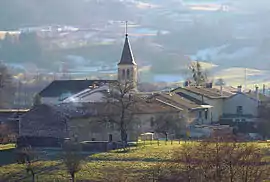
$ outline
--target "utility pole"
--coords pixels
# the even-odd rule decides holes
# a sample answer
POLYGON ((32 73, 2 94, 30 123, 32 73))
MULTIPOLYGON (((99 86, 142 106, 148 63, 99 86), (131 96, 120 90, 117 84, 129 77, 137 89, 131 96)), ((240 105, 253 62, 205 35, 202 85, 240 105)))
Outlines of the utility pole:
POLYGON ((247 68, 245 68, 244 79, 244 84, 245 86, 244 91, 247 92, 247 68))

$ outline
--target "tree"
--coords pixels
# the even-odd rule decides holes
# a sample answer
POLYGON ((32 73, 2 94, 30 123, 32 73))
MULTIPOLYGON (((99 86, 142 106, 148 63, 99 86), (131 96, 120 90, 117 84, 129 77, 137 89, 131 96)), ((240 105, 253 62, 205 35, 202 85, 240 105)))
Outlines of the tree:
POLYGON ((34 106, 42 104, 41 103, 41 98, 39 94, 36 94, 34 98, 34 103, 33 104, 34 106))
POLYGON ((70 175, 72 179, 72 182, 76 181, 75 180, 75 174, 81 170, 82 163, 83 157, 81 153, 81 144, 78 143, 74 141, 67 141, 69 142, 65 142, 63 146, 63 157, 64 163, 67 169, 67 171, 70 175))
POLYGON ((192 73, 192 77, 196 85, 197 86, 198 86, 202 85, 206 83, 208 78, 207 77, 207 73, 204 71, 203 70, 200 63, 198 62, 200 61, 198 61, 191 63, 191 65, 189 66, 189 70, 190 69, 192 73))
POLYGON ((5 108, 10 107, 11 104, 13 104, 13 101, 11 97, 13 97, 15 90, 15 88, 13 84, 13 79, 11 74, 10 74, 8 69, 4 64, 0 63, 0 107, 5 108))
POLYGON ((107 107, 114 110, 112 113, 119 113, 118 117, 114 114, 113 115, 109 114, 105 119, 106 122, 109 122, 114 124, 117 126, 121 136, 121 141, 123 145, 124 149, 127 144, 127 137, 128 139, 127 132, 128 128, 131 127, 133 112, 136 106, 137 99, 136 98, 132 93, 134 86, 133 82, 129 82, 127 81, 123 83, 116 81, 118 82, 112 83, 111 83, 109 92, 105 97, 107 103, 107 107))
POLYGON ((35 172, 33 163, 36 156, 34 150, 30 147, 32 146, 27 146, 29 147, 24 147, 16 149, 18 150, 18 159, 18 163, 25 165, 25 169, 27 174, 31 173, 32 182, 35 182, 35 177, 36 173, 35 172))
POLYGON ((22 55, 17 59, 22 59, 22 61, 29 62, 36 62, 40 61, 42 52, 41 46, 39 42, 38 37, 36 33, 31 33, 27 32, 29 33, 21 33, 19 37, 19 41, 17 54, 22 55))
POLYGON ((6 124, 2 124, 4 123, 0 124, 0 144, 5 144, 10 142, 11 138, 10 139, 11 134, 12 134, 10 129, 8 125, 6 124))
POLYGON ((174 119, 173 116, 169 115, 165 116, 161 115, 160 116, 156 118, 153 124, 153 127, 155 131, 156 132, 164 134, 165 136, 166 141, 168 141, 168 135, 171 134, 175 134, 180 131, 181 127, 181 124, 180 119, 174 119))
POLYGON ((225 182, 252 182, 263 181, 267 179, 269 175, 269 166, 264 160, 264 156, 261 150, 256 146, 257 145, 237 142, 235 136, 217 136, 217 137, 206 140, 199 143, 188 144, 184 144, 181 148, 175 149, 172 157, 174 162, 170 171, 167 176, 167 181, 171 180, 177 182, 184 181, 194 182, 198 181, 205 182, 214 182, 218 181, 225 182))
POLYGON ((261 134, 261 136, 265 139, 270 136, 270 122, 268 120, 265 120, 258 122, 257 127, 259 134, 261 134))

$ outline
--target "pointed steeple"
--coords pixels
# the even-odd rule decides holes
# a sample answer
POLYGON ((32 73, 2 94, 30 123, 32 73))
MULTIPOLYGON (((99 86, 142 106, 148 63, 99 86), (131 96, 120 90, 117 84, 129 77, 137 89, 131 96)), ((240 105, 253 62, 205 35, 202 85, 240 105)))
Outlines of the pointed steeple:
POLYGON ((133 55, 129 41, 127 30, 127 21, 126 23, 126 35, 123 49, 121 58, 119 63, 117 64, 120 65, 136 65, 136 63, 134 59, 133 55))

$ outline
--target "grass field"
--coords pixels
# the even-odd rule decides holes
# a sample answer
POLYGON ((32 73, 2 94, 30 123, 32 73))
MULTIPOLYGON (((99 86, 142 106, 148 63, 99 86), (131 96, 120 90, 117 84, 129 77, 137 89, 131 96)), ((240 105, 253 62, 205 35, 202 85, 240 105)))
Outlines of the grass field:
MULTIPOLYGON (((170 159, 174 150, 181 147, 184 142, 179 143, 178 141, 174 141, 172 145, 168 141, 166 146, 163 140, 159 146, 155 143, 146 142, 146 144, 141 144, 137 147, 132 147, 129 152, 125 153, 121 150, 117 150, 105 153, 100 153, 89 156, 84 160, 82 169, 76 176, 78 181, 113 181, 113 176, 128 176, 132 178, 136 177, 144 172, 151 171, 153 167, 163 162, 167 162, 166 160, 170 159), (117 175, 114 171, 118 171, 117 175)), ((37 181, 47 182, 56 181, 69 181, 69 177, 62 162, 63 161, 39 161, 34 163, 34 169, 37 175, 37 181)), ((3 180, 12 182, 13 181, 28 181, 32 178, 26 175, 24 164, 11 164, 0 167, 0 181, 3 180)), ((268 148, 269 145, 265 143, 256 143, 259 147, 264 148, 268 148)), ((190 144, 194 144, 194 142, 189 142, 190 144)))
MULTIPOLYGON (((86 180, 103 181, 106 179, 110 179, 111 174, 113 176, 116 170, 121 171, 121 175, 127 175, 133 177, 141 173, 141 171, 146 171, 152 169, 152 167, 156 165, 158 161, 163 161, 170 158, 170 156, 173 150, 174 149, 182 145, 175 141, 172 146, 169 141, 166 146, 164 142, 160 142, 160 147, 156 144, 152 144, 148 143, 144 146, 143 144, 138 147, 134 147, 130 149, 130 152, 126 153, 122 153, 122 150, 117 150, 106 153, 102 153, 96 154, 89 156, 84 160, 82 169, 77 175, 77 179, 85 181, 86 180)), ((37 174, 38 181, 46 182, 47 181, 68 181, 69 177, 66 172, 65 167, 61 161, 41 161, 34 163, 34 168, 37 174)), ((24 165, 20 164, 11 164, 0 167, 0 179, 4 179, 11 182, 14 181, 28 181, 31 179, 29 175, 27 178, 24 165)))
POLYGON ((6 150, 15 148, 15 144, 7 144, 3 145, 0 145, 0 150, 6 150))

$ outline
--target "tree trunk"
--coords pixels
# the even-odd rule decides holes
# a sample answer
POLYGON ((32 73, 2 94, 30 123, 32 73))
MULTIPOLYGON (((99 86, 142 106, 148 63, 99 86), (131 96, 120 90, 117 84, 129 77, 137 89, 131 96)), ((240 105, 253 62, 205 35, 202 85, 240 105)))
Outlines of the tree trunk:
POLYGON ((121 128, 121 139, 123 146, 124 150, 126 148, 127 144, 127 133, 125 129, 123 128, 121 128))
POLYGON ((168 133, 166 132, 164 133, 165 135, 166 143, 168 140, 168 133))
POLYGON ((71 174, 72 182, 75 182, 75 173, 73 173, 71 174))
POLYGON ((35 182, 35 172, 34 174, 33 170, 31 170, 32 180, 32 182, 35 182))

